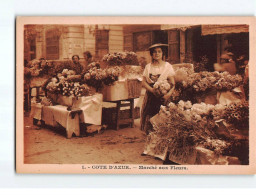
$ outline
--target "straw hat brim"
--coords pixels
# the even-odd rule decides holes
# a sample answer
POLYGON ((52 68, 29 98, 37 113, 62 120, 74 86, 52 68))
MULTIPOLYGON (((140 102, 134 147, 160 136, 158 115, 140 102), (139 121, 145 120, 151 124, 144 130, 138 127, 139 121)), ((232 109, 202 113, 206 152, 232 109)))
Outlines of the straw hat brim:
POLYGON ((149 50, 153 48, 160 47, 168 47, 168 44, 163 44, 159 43, 157 44, 153 44, 153 45, 149 47, 149 50))

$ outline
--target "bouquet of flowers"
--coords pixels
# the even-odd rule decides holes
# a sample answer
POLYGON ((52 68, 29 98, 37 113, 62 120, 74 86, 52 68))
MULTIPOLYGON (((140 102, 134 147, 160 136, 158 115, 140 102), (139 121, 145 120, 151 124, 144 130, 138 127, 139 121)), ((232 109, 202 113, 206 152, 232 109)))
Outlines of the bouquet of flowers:
POLYGON ((100 63, 98 62, 93 62, 88 65, 88 69, 97 68, 95 69, 100 69, 100 63))
POLYGON ((69 82, 65 81, 64 83, 59 84, 58 89, 63 96, 71 96, 78 97, 85 96, 89 95, 89 89, 85 84, 81 84, 78 82, 69 82))
POLYGON ((29 68, 30 74, 33 78, 34 77, 39 76, 42 70, 42 68, 40 66, 40 60, 35 59, 30 61, 29 61, 27 65, 27 68, 29 68))
POLYGON ((139 63, 137 58, 137 54, 135 52, 129 51, 131 52, 126 52, 126 56, 124 60, 124 63, 127 65, 138 65, 139 63))
POLYGON ((132 52, 116 52, 112 54, 108 54, 104 56, 102 60, 106 63, 110 65, 138 65, 139 62, 138 61, 136 53, 132 52))
POLYGON ((175 84, 175 89, 181 92, 179 98, 185 100, 190 100, 194 102, 198 102, 198 98, 197 100, 198 95, 202 98, 206 96, 207 95, 212 95, 216 94, 216 90, 231 90, 241 85, 242 83, 242 77, 239 75, 231 75, 227 72, 220 73, 216 71, 214 72, 203 71, 198 73, 193 72, 193 70, 188 70, 190 69, 184 67, 176 70, 175 76, 176 86, 175 84))
POLYGON ((106 76, 105 72, 101 69, 99 69, 95 67, 94 67, 90 69, 84 74, 84 80, 86 84, 93 87, 97 89, 97 90, 102 88, 103 86, 103 80, 106 76))
POLYGON ((200 56, 199 58, 199 62, 194 62, 193 65, 194 63, 194 68, 195 72, 197 72, 206 71, 206 67, 209 66, 209 60, 205 54, 204 56, 200 56))
POLYGON ((214 139, 209 137, 209 138, 206 139, 203 143, 203 145, 204 147, 213 151, 217 154, 219 155, 224 154, 225 154, 226 151, 230 149, 231 145, 231 143, 225 140, 218 139, 214 139))
MULTIPOLYGON (((160 113, 158 114, 162 115, 166 115, 162 118, 166 118, 166 123, 167 127, 170 121, 169 120, 173 121, 173 119, 179 121, 180 125, 186 121, 185 123, 192 127, 191 130, 195 130, 195 131, 199 132, 198 136, 203 136, 204 132, 205 133, 211 134, 211 130, 214 128, 215 124, 213 120, 212 119, 212 112, 210 112, 214 109, 214 105, 205 104, 203 103, 197 104, 193 104, 189 101, 185 102, 181 100, 177 105, 171 102, 168 106, 161 106, 160 113)), ((177 126, 173 128, 180 131, 185 130, 183 129, 178 129, 177 126)), ((187 129, 187 126, 183 128, 187 129)))
POLYGON ((117 81, 119 77, 121 72, 122 72, 122 69, 120 67, 116 66, 114 67, 110 67, 103 70, 103 83, 106 85, 111 85, 116 81, 117 81))
POLYGON ((216 104, 213 109, 212 112, 214 122, 215 121, 216 121, 220 120, 224 118, 225 110, 226 106, 221 104, 216 104))
POLYGON ((175 69, 175 82, 181 82, 186 81, 189 76, 190 75, 194 73, 193 69, 184 67, 180 68, 175 69))
POLYGON ((52 66, 51 67, 48 72, 49 74, 50 72, 50 75, 58 74, 59 73, 63 73, 61 72, 65 69, 68 69, 68 71, 71 67, 71 63, 73 63, 69 60, 64 60, 62 61, 51 61, 52 66))
POLYGON ((137 66, 125 65, 124 67, 123 65, 121 69, 120 80, 131 79, 137 79, 142 81, 142 74, 143 70, 141 66, 137 66))
POLYGON ((220 72, 220 77, 221 77, 214 85, 215 88, 219 90, 231 90, 241 85, 243 81, 241 76, 237 74, 238 75, 230 75, 229 73, 225 72, 221 73, 220 72))
POLYGON ((77 97, 84 96, 88 95, 89 91, 89 88, 85 85, 81 84, 81 75, 76 75, 74 70, 63 69, 61 73, 58 73, 56 77, 51 78, 50 82, 46 85, 46 88, 49 92, 57 94, 61 94, 65 96, 75 96, 77 97))
POLYGON ((177 105, 178 108, 177 111, 183 114, 186 120, 191 122, 193 125, 195 130, 196 129, 205 132, 205 131, 210 130, 210 131, 214 128, 215 124, 213 120, 212 114, 212 110, 213 110, 215 106, 210 104, 201 103, 193 104, 189 101, 184 102, 184 101, 181 100, 177 105))
POLYGON ((97 89, 99 89, 103 87, 103 84, 107 85, 111 85, 116 81, 117 81, 119 76, 121 72, 121 68, 117 66, 104 69, 97 68, 96 66, 92 67, 84 74, 84 82, 90 86, 94 87, 97 89))
POLYGON ((47 74, 48 76, 48 71, 49 71, 52 65, 51 64, 49 61, 42 59, 39 60, 35 59, 30 61, 29 61, 27 65, 28 70, 29 69, 31 76, 35 77, 45 75, 43 74, 47 74))
POLYGON ((50 82, 48 83, 46 87, 47 91, 51 92, 52 93, 58 93, 59 89, 58 91, 59 81, 57 78, 52 78, 50 82))
POLYGON ((63 69, 63 70, 62 72, 57 74, 57 76, 60 80, 64 79, 69 81, 80 82, 81 80, 81 75, 76 75, 76 72, 73 70, 63 69))
POLYGON ((67 77, 71 75, 75 75, 76 74, 74 70, 63 69, 62 73, 60 74, 65 77, 66 75, 67 77))
POLYGON ((56 94, 60 94, 64 96, 71 96, 78 97, 85 96, 89 95, 89 89, 85 84, 81 84, 78 82, 71 82, 64 78, 53 78, 50 80, 52 81, 47 84, 46 89, 50 92, 56 94))
POLYGON ((171 85, 167 80, 160 80, 162 81, 157 81, 153 86, 154 89, 160 93, 158 94, 165 95, 168 93, 172 86, 171 85))
POLYGON ((182 83, 185 88, 190 87, 196 92, 203 91, 207 91, 205 90, 213 88, 216 81, 216 77, 214 76, 212 72, 202 71, 204 72, 196 73, 195 73, 188 75, 187 80, 184 80, 182 83))
POLYGON ((237 127, 248 127, 249 123, 249 106, 248 101, 245 101, 241 103, 232 103, 228 105, 225 109, 224 114, 224 118, 228 123, 233 124, 237 127))

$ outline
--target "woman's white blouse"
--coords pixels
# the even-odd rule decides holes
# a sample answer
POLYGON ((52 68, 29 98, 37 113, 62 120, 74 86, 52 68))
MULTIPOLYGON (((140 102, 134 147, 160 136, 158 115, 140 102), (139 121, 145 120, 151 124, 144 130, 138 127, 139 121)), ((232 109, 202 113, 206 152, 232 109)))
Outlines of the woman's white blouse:
POLYGON ((160 66, 156 66, 151 64, 152 63, 147 64, 144 70, 143 75, 146 79, 146 81, 150 84, 155 82, 150 79, 150 74, 152 74, 154 76, 160 75, 158 79, 158 81, 162 80, 166 80, 167 78, 172 77, 175 75, 174 69, 173 69, 172 65, 167 62, 166 63, 160 66))

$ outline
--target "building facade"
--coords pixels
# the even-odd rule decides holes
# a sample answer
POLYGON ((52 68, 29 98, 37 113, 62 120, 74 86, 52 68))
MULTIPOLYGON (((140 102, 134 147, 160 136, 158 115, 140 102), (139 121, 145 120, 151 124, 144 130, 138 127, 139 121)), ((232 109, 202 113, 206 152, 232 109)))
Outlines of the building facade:
POLYGON ((139 58, 142 57, 148 62, 152 61, 148 50, 149 46, 156 43, 163 43, 168 44, 168 50, 166 60, 173 64, 188 62, 192 63, 200 61, 202 56, 206 56, 209 60, 209 70, 213 70, 213 64, 220 61, 220 56, 226 52, 226 48, 231 48, 232 52, 237 56, 244 55, 249 56, 249 25, 26 25, 24 29, 24 59, 28 61, 35 59, 45 58, 51 60, 61 60, 70 59, 74 55, 78 55, 83 58, 83 51, 90 51, 96 60, 100 60, 105 54, 110 53, 124 51, 132 51, 136 52, 139 58))
POLYGON ((95 59, 101 59, 105 54, 113 52, 122 51, 123 49, 123 27, 119 25, 26 25, 24 28, 24 60, 31 61, 29 60, 44 58, 48 60, 61 60, 70 59, 74 55, 78 55, 83 59, 83 52, 90 51, 95 59))

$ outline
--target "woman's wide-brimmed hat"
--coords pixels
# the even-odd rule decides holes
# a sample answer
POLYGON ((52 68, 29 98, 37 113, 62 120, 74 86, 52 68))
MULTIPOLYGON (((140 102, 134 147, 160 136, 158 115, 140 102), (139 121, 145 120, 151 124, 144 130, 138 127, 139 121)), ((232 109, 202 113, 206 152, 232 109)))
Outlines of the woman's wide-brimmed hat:
POLYGON ((148 48, 150 49, 148 50, 158 47, 168 47, 168 44, 156 43, 158 44, 154 44, 148 48))

